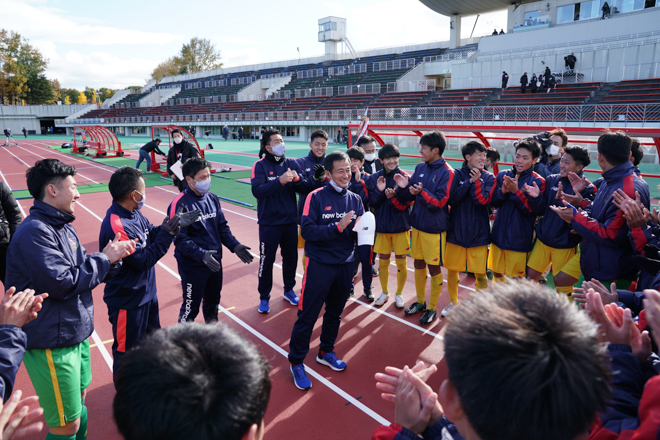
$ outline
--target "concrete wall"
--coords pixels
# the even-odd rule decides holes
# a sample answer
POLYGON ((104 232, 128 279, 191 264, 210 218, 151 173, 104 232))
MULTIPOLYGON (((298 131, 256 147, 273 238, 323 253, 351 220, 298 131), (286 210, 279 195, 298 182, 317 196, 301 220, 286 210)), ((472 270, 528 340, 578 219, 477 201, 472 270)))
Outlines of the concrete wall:
POLYGON ((124 90, 120 90, 115 93, 111 98, 107 100, 102 103, 101 107, 105 109, 109 109, 111 105, 115 104, 116 103, 125 97, 129 95, 130 91, 131 90, 125 89, 124 90))
POLYGON ((22 116, 51 117, 67 117, 88 107, 90 104, 75 104, 71 105, 40 105, 16 106, 0 105, 0 117, 22 116))

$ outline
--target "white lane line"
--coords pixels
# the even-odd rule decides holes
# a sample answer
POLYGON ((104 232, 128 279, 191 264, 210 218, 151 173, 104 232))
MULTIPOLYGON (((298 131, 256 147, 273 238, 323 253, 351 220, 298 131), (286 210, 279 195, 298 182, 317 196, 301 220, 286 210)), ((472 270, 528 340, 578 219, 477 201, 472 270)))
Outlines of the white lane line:
POLYGON ((94 329, 92 334, 92 338, 94 342, 99 349, 111 372, 113 371, 113 359, 108 351, 105 347, 101 339, 98 335, 94 329))
MULTIPOLYGON (((6 151, 10 154, 15 158, 24 164, 29 168, 31 166, 17 156, 10 151, 6 148, 5 147, 5 151, 6 151)), ((18 148, 20 148, 19 146, 18 148)))
MULTIPOLYGON (((310 368, 306 366, 306 372, 348 401, 369 416, 381 424, 389 425, 390 422, 363 404, 310 368)), ((287 357, 287 353, 276 344, 223 307, 219 306, 220 310, 244 328, 257 337, 284 357, 287 357)), ((103 347, 102 353, 112 372, 112 360, 107 350, 98 336, 93 339, 98 346, 103 347)), ((158 265, 180 281, 181 279, 179 275, 159 260, 158 265)), ((79 205, 97 219, 102 222, 102 219, 84 205, 77 203, 79 205)))
MULTIPOLYGON (((26 149, 22 147, 17 147, 29 153, 41 158, 42 159, 46 159, 46 157, 40 155, 32 151, 26 149)), ((88 177, 87 177, 82 174, 78 172, 77 171, 77 175, 86 179, 94 183, 95 184, 97 184, 100 183, 96 181, 88 177)), ((29 164, 28 167, 30 167, 29 164)))

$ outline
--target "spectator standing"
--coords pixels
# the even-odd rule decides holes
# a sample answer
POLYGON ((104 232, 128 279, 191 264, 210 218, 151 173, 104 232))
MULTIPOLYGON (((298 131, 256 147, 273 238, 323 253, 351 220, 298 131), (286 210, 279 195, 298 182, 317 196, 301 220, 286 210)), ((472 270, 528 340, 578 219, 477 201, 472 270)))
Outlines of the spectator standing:
POLYGON ((238 140, 241 141, 243 140, 244 131, 242 126, 239 126, 238 129, 238 140))
POLYGON ((601 19, 609 18, 610 16, 610 7, 606 1, 601 8, 602 12, 602 17, 601 19))
POLYGON ((223 137, 225 141, 227 141, 229 134, 228 126, 226 124, 222 129, 222 137, 223 137))
POLYGON ((551 78, 552 74, 549 67, 546 66, 544 73, 544 81, 545 87, 549 87, 548 86, 550 83, 551 78))
POLYGON ((577 60, 574 54, 575 53, 572 53, 566 57, 565 58, 565 65, 567 69, 573 70, 575 67, 576 60, 577 60))
POLYGON ((25 127, 23 127, 22 131, 24 135, 24 138, 27 139, 28 132, 27 131, 25 127))
POLYGON ((502 76, 502 89, 504 89, 507 87, 509 76, 506 72, 507 71, 503 71, 502 76))
POLYGON ((22 217, 17 203, 9 187, 4 182, 0 182, 0 280, 7 289, 5 282, 6 260, 7 250, 16 230, 21 223, 22 217))
POLYGON ((178 129, 174 129, 171 134, 174 143, 168 152, 167 159, 167 171, 168 175, 172 176, 174 185, 178 187, 179 191, 183 191, 187 186, 185 179, 181 180, 171 171, 171 167, 179 160, 183 166, 184 162, 193 157, 201 157, 197 148, 183 138, 183 133, 178 129))
POLYGON ((538 81, 537 77, 535 73, 533 73, 530 82, 531 93, 537 93, 538 89, 538 81))
POLYGON ((526 71, 520 78, 521 89, 521 93, 524 94, 528 83, 528 79, 526 71))
POLYGON ((500 35, 504 35, 505 33, 502 28, 499 34, 500 35))
POLYGON ((498 35, 498 33, 496 29, 494 29, 493 33, 490 35, 494 36, 498 35))

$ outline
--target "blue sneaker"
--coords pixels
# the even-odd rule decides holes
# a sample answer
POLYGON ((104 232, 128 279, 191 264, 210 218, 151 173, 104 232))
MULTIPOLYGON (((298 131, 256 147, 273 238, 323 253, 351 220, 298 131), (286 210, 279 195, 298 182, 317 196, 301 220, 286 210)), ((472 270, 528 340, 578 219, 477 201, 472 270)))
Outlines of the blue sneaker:
POLYGON ((298 389, 302 390, 306 390, 312 387, 312 384, 305 371, 304 365, 302 364, 296 366, 291 365, 290 369, 293 375, 294 384, 298 389))
POLYGON ((336 357, 335 352, 329 352, 324 355, 319 354, 316 358, 316 360, 318 363, 329 367, 335 371, 343 371, 347 367, 346 363, 336 357))
POLYGON ((260 303, 258 308, 258 312, 262 314, 265 314, 269 313, 270 309, 269 308, 269 300, 260 300, 260 303))
POLYGON ((297 306, 299 302, 299 297, 296 296, 293 290, 291 290, 284 293, 283 299, 291 304, 295 306, 297 306))

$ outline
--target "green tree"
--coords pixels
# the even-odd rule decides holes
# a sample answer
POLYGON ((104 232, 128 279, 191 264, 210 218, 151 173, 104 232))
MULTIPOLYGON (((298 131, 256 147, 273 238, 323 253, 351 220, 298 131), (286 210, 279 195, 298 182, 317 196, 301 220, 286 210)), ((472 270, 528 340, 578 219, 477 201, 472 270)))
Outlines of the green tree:
POLYGON ((52 91, 47 90, 50 86, 44 75, 48 62, 38 50, 30 45, 20 34, 2 29, 0 33, 0 61, 2 65, 0 72, 0 100, 5 103, 19 103, 22 99, 35 104, 47 103, 52 100, 52 91), (32 88, 37 88, 36 92, 31 92, 32 88))
POLYGON ((96 94, 96 93, 95 89, 91 88, 86 86, 84 92, 83 92, 86 98, 86 101, 89 102, 94 102, 94 99, 93 99, 96 94))
POLYGON ((36 105, 39 104, 53 104, 55 96, 51 85, 48 79, 42 73, 35 78, 29 77, 28 80, 29 91, 25 94, 25 99, 28 104, 36 105))
POLYGON ((53 91, 53 101, 55 102, 60 101, 64 98, 62 98, 61 87, 59 82, 57 79, 53 79, 55 80, 50 81, 51 87, 53 91))
POLYGON ((101 101, 102 102, 112 97, 117 91, 116 89, 111 89, 103 87, 98 89, 98 93, 101 101))

